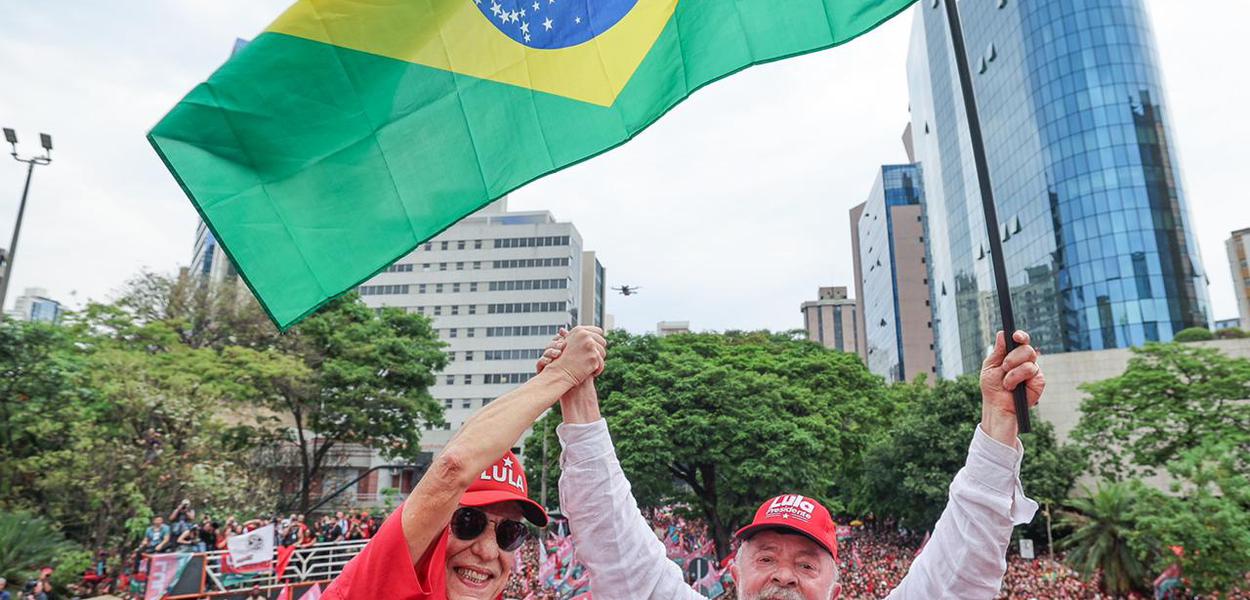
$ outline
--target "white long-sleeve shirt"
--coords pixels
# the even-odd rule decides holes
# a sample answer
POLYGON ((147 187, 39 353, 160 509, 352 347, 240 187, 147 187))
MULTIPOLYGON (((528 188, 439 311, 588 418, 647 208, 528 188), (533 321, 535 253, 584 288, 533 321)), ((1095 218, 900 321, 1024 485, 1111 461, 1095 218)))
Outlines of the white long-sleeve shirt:
MULTIPOLYGON (((595 600, 695 600, 704 598, 685 583, 679 566, 667 558, 664 546, 643 518, 618 460, 604 419, 590 424, 563 424, 557 430, 562 445, 560 489, 561 508, 569 521, 577 556, 589 571, 595 600)), ((971 443, 966 464, 955 477, 949 489, 949 499, 929 541, 902 582, 888 597, 895 599, 934 599, 945 598, 990 599, 998 593, 1006 567, 1006 552, 1014 525, 1030 522, 1038 505, 1024 495, 1019 478, 1023 447, 1011 448, 991 438, 978 427, 971 443)), ((771 490, 777 494, 795 490, 771 490)))

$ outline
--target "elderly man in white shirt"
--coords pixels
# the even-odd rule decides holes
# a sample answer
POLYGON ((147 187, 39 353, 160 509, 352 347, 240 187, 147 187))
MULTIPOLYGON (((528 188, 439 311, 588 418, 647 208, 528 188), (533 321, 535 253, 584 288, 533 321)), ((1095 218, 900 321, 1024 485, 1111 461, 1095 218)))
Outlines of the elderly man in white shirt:
MULTIPOLYGON (((1014 525, 1030 522, 1038 505, 1024 495, 1019 477, 1023 448, 1018 439, 1012 392, 1018 385, 1026 385, 1030 406, 1037 404, 1045 384, 1027 333, 1018 330, 1013 338, 1021 345, 1008 354, 1001 331, 981 370, 982 418, 972 438, 966 463, 950 485, 948 502, 926 546, 889 599, 992 598, 998 593, 1006 567, 1006 552, 1014 525)), ((703 598, 686 584, 678 564, 667 559, 664 546, 644 520, 616 456, 606 423, 601 417, 593 381, 588 381, 560 399, 564 422, 557 430, 563 449, 561 458, 560 499, 574 539, 577 556, 589 570, 595 600, 658 600, 703 598)), ((738 600, 829 600, 840 595, 836 536, 827 509, 799 493, 788 493, 764 502, 753 520, 734 535, 741 543, 731 572, 738 585, 738 600)), ((557 336, 537 364, 540 371, 561 353, 562 341, 557 336)))

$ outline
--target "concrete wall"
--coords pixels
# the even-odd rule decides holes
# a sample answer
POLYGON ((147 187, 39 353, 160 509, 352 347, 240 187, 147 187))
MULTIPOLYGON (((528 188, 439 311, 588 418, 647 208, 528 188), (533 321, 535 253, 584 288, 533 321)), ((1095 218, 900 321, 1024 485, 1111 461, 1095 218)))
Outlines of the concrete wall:
MULTIPOLYGON (((1053 424, 1060 443, 1066 443, 1070 433, 1080 419, 1080 403, 1088 395, 1078 389, 1081 384, 1108 379, 1123 374, 1133 353, 1127 349, 1114 349, 1109 350, 1042 355, 1039 361, 1046 378, 1046 391, 1036 411, 1037 415, 1053 424)), ((1216 348, 1224 354, 1233 357, 1250 359, 1250 338, 1194 343, 1199 346, 1216 348)))

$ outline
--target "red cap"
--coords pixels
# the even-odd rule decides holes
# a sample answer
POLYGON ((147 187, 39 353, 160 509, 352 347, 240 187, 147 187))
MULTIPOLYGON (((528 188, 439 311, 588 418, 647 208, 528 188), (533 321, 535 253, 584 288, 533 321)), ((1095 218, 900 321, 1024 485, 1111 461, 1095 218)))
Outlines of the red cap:
POLYGON ((540 528, 548 523, 548 514, 539 504, 528 498, 528 484, 522 465, 513 452, 508 451, 503 457, 485 470, 460 499, 460 504, 464 506, 480 507, 505 502, 517 502, 527 520, 540 528))
POLYGON ((735 533, 736 538, 747 539, 759 531, 770 529, 785 529, 805 535, 827 550, 836 560, 837 554, 836 525, 827 509, 814 499, 795 494, 786 494, 765 501, 757 511, 752 522, 735 533))

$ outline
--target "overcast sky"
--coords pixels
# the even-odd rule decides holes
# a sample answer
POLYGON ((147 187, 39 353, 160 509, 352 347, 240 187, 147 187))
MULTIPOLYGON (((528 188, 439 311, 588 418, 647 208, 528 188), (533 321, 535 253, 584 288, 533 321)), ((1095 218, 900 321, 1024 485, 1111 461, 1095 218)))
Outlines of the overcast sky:
MULTIPOLYGON (((644 332, 661 320, 689 320, 696 329, 800 328, 799 305, 823 285, 852 285, 847 210, 866 197, 878 165, 906 161, 899 137, 908 117, 905 62, 911 18, 910 11, 850 45, 749 70, 700 91, 635 140, 603 156, 536 182, 511 195, 514 209, 550 209, 558 219, 575 222, 589 249, 598 251, 611 283, 643 286, 640 296, 610 296, 607 307, 619 326, 644 332)), ((51 2, 0 0, 0 125, 17 128, 25 151, 37 149, 40 130, 54 134, 54 164, 36 170, 8 303, 28 286, 47 287, 51 296, 76 307, 89 298, 105 300, 142 267, 167 272, 189 263, 196 213, 143 137, 149 128, 226 58, 236 37, 251 38, 281 12, 289 0, 62 0, 51 2)), ((1237 316, 1224 242, 1233 228, 1250 227, 1250 197, 1244 184, 1248 161, 1250 84, 1244 76, 1250 1, 1205 0, 1200 11, 1178 0, 1148 0, 1159 46, 1187 197, 1211 283, 1210 294, 1216 319, 1237 316)), ((0 162, 0 247, 7 246, 26 170, 7 158, 0 162)))

